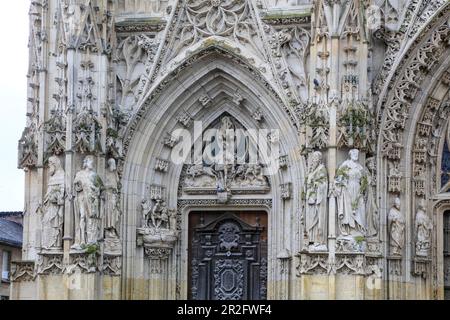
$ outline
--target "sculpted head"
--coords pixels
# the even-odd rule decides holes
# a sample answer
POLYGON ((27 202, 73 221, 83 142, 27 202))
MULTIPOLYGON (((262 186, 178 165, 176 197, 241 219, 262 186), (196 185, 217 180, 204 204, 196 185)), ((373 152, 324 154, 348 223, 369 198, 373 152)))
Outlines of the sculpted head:
POLYGON ((58 170, 62 168, 61 162, 59 158, 55 156, 53 156, 49 158, 48 163, 49 167, 49 171, 50 175, 54 175, 58 170))
POLYGON ((319 151, 317 151, 313 153, 311 157, 311 168, 313 169, 318 168, 316 167, 322 163, 322 161, 323 157, 321 152, 319 151))
POLYGON ((109 171, 112 172, 116 171, 117 167, 116 162, 116 160, 112 158, 108 160, 108 163, 107 161, 109 171))
POLYGON ((355 161, 355 162, 359 160, 359 150, 355 149, 351 149, 353 150, 350 150, 349 155, 351 160, 355 161))
POLYGON ((425 199, 421 199, 419 202, 418 206, 419 210, 426 211, 426 203, 425 199))
POLYGON ((399 197, 396 197, 394 201, 394 207, 399 210, 400 210, 401 205, 401 201, 399 197))
POLYGON ((88 156, 84 159, 83 164, 83 169, 87 169, 92 170, 94 169, 94 158, 92 156, 88 156))

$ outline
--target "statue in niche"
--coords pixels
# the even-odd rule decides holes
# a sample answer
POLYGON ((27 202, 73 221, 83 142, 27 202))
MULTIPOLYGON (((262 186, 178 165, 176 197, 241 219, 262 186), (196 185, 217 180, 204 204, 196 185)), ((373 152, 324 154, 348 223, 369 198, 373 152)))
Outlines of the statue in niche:
POLYGON ((233 123, 229 117, 226 116, 221 119, 221 126, 218 131, 219 136, 218 142, 222 144, 219 148, 224 156, 223 163, 215 163, 215 170, 217 174, 217 189, 218 193, 224 193, 229 192, 229 177, 232 173, 232 165, 234 161, 235 150, 227 150, 227 141, 231 141, 230 139, 234 140, 235 127, 233 123))
POLYGON ((308 237, 309 249, 311 251, 327 251, 327 214, 328 210, 327 206, 328 188, 328 175, 327 170, 323 163, 321 152, 314 152, 311 157, 306 182, 306 191, 305 226, 308 237))
POLYGON ((62 250, 62 244, 63 229, 64 217, 65 193, 65 172, 58 157, 53 156, 48 159, 49 171, 49 177, 47 194, 45 196, 43 204, 43 211, 44 213, 42 221, 42 248, 46 250, 62 250))
POLYGON ((366 233, 364 219, 366 211, 365 199, 368 186, 368 179, 365 169, 358 163, 359 157, 359 150, 354 149, 349 152, 350 159, 345 161, 338 169, 335 182, 338 204, 338 210, 339 228, 342 236, 346 237, 365 236, 366 233))
POLYGON ((107 169, 105 179, 105 183, 103 195, 104 195, 104 212, 105 222, 104 226, 105 234, 105 252, 110 253, 115 253, 119 254, 121 252, 120 235, 120 223, 122 213, 120 207, 120 194, 119 196, 120 185, 119 176, 117 170, 116 160, 111 158, 107 163, 107 169))
POLYGON ((421 200, 419 204, 418 210, 416 214, 415 222, 416 238, 416 256, 423 257, 428 257, 430 253, 431 247, 431 240, 433 228, 432 222, 426 212, 426 207, 425 200, 421 200))
POLYGON ((74 181, 75 199, 74 203, 75 215, 75 242, 71 249, 78 250, 83 250, 88 245, 96 245, 101 237, 101 222, 100 199, 101 192, 103 188, 103 182, 94 169, 94 158, 91 156, 87 156, 83 162, 83 170, 77 173, 74 181))
POLYGON ((402 214, 401 209, 401 201, 399 197, 395 198, 393 207, 390 210, 388 216, 388 228, 390 236, 390 251, 391 255, 396 256, 401 256, 402 252, 405 242, 405 220, 402 214))
POLYGON ((377 189, 376 180, 376 160, 374 157, 367 159, 366 164, 368 171, 368 179, 367 202, 367 237, 377 237, 379 230, 379 211, 377 203, 376 194, 376 187, 377 189))
POLYGON ((146 200, 142 201, 142 215, 143 219, 142 224, 142 228, 138 229, 138 233, 142 238, 145 247, 172 247, 178 238, 177 221, 177 210, 172 210, 168 208, 166 203, 163 199, 159 198, 153 201, 153 205, 151 201, 146 200))

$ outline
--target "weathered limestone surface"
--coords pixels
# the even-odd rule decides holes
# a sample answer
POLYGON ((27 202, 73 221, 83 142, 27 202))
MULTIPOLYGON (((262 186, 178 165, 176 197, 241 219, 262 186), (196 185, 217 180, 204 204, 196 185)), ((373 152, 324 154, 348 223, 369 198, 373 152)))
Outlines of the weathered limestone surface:
MULTIPOLYGON (((450 129, 450 3, 445 0, 316 0, 129 0, 30 0, 30 49, 27 125, 19 144, 19 167, 26 171, 24 242, 23 259, 14 264, 12 291, 13 299, 185 299, 196 296, 196 271, 189 255, 190 212, 233 212, 260 211, 267 213, 267 249, 258 266, 260 295, 269 299, 444 299, 444 285, 450 286, 450 262, 444 256, 444 213, 450 209, 450 129), (232 165, 177 163, 172 157, 181 140, 177 133, 193 134, 201 121, 201 132, 214 128, 225 141, 229 130, 267 129, 267 138, 279 147, 278 167, 270 175, 261 159, 251 164, 232 165)), ((231 254, 234 244, 224 237, 218 249, 231 254)), ((195 150, 196 137, 188 145, 188 151, 195 150)))

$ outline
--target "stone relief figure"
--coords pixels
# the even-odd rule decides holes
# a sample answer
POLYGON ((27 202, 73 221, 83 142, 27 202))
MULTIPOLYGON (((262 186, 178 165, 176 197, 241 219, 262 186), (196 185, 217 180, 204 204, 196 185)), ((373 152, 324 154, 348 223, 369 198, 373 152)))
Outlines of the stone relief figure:
POLYGON ((321 152, 314 152, 311 157, 308 173, 306 180, 306 193, 305 222, 305 226, 308 237, 309 246, 309 250, 318 251, 327 250, 326 244, 327 242, 327 217, 328 177, 327 170, 323 163, 321 152))
POLYGON ((58 249, 62 249, 62 241, 64 217, 65 193, 65 172, 58 157, 53 156, 48 159, 49 169, 49 177, 47 194, 45 196, 43 204, 42 235, 42 248, 46 250, 58 249))
POLYGON ((83 170, 77 173, 74 181, 75 199, 74 203, 75 215, 75 242, 71 249, 82 250, 87 245, 97 244, 99 239, 101 238, 101 224, 100 197, 103 186, 103 182, 94 169, 94 159, 92 156, 88 156, 84 159, 83 166, 83 170))
POLYGON ((120 253, 120 222, 121 218, 120 199, 119 191, 120 187, 119 177, 117 172, 116 159, 109 159, 106 165, 108 165, 105 178, 105 183, 103 195, 104 195, 104 206, 103 204, 105 223, 104 222, 105 236, 105 252, 112 253, 120 253))
POLYGON ((217 176, 213 169, 209 167, 208 167, 201 164, 197 165, 192 165, 187 171, 187 176, 185 180, 185 187, 199 188, 203 187, 204 188, 216 187, 217 183, 217 176))
POLYGON ((367 219, 366 217, 367 225, 367 237, 377 237, 379 230, 379 211, 377 203, 376 194, 376 159, 372 157, 372 158, 367 159, 366 164, 368 171, 368 179, 367 202, 367 219))
POLYGON ((423 199, 419 204, 418 210, 416 214, 415 222, 416 240, 416 256, 423 257, 428 257, 430 253, 431 247, 431 241, 433 226, 431 219, 428 216, 426 212, 426 205, 423 199))
POLYGON ((166 203, 163 199, 159 198, 153 201, 145 200, 142 201, 142 228, 138 228, 138 233, 142 238, 144 246, 149 247, 170 247, 178 240, 177 219, 177 209, 169 209, 166 203))
POLYGON ((263 169, 261 165, 257 164, 245 164, 239 166, 238 165, 236 169, 232 169, 231 176, 231 186, 236 188, 243 187, 269 187, 269 184, 267 178, 263 173, 263 169))
POLYGON ((150 216, 150 220, 151 222, 150 227, 158 229, 169 229, 169 219, 168 210, 165 201, 161 200, 162 199, 157 199, 150 216))
POLYGON ((394 201, 394 205, 390 210, 388 216, 388 228, 390 236, 390 251, 391 255, 396 256, 402 256, 402 250, 404 246, 405 242, 405 220, 401 211, 401 200, 397 197, 394 201))
POLYGON ((366 211, 365 210, 365 195, 367 191, 368 181, 365 169, 358 163, 359 157, 359 150, 354 149, 349 152, 350 159, 345 161, 338 169, 335 182, 338 204, 338 209, 339 227, 342 236, 365 236, 366 233, 364 219, 366 211))

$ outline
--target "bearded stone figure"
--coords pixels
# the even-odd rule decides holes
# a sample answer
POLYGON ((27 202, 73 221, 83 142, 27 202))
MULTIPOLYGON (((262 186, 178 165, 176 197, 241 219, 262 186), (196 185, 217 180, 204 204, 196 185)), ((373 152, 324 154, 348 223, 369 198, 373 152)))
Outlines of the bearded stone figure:
POLYGON ((321 152, 314 152, 311 157, 310 164, 306 181, 306 197, 305 220, 305 227, 308 235, 309 251, 327 251, 326 241, 327 243, 327 207, 328 185, 328 177, 327 170, 323 164, 321 152))
POLYGON ((106 165, 108 165, 105 178, 104 195, 104 212, 105 222, 104 226, 105 232, 105 252, 110 253, 121 253, 120 244, 120 221, 121 217, 120 200, 119 189, 120 191, 119 180, 119 176, 117 172, 116 159, 109 159, 106 165))
POLYGON ((71 249, 79 250, 83 249, 86 245, 90 245, 97 244, 99 239, 101 238, 101 222, 100 199, 101 192, 103 188, 103 182, 94 169, 94 159, 91 155, 85 158, 83 165, 83 170, 77 173, 74 181, 75 199, 74 203, 75 215, 75 242, 71 249))
POLYGON ((62 240, 64 216, 65 192, 65 172, 62 167, 60 159, 54 156, 49 158, 48 162, 49 164, 49 177, 47 194, 45 196, 43 204, 42 235, 42 248, 46 250, 58 250, 62 249, 62 240))
POLYGON ((420 257, 428 257, 430 253, 431 247, 431 241, 433 226, 431 219, 428 216, 426 212, 426 205, 424 201, 420 201, 415 221, 416 239, 416 255, 420 257))
POLYGON ((393 206, 390 210, 388 217, 388 228, 390 236, 390 251, 391 255, 396 256, 402 256, 402 251, 404 247, 405 241, 405 220, 401 211, 401 200, 397 197, 394 202, 393 206))
POLYGON ((339 227, 342 236, 365 236, 365 217, 366 211, 365 196, 368 186, 368 180, 366 170, 358 163, 359 157, 359 150, 354 149, 349 152, 350 159, 346 160, 338 169, 335 182, 338 204, 338 209, 339 227))

